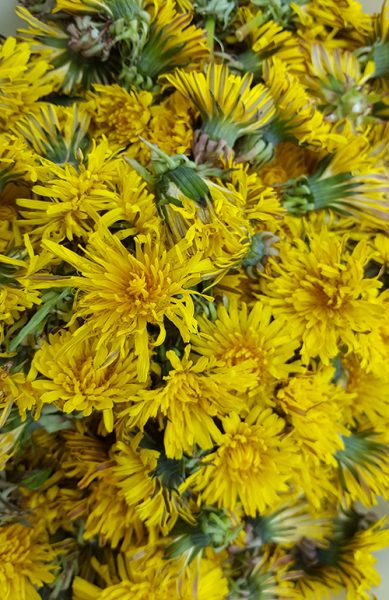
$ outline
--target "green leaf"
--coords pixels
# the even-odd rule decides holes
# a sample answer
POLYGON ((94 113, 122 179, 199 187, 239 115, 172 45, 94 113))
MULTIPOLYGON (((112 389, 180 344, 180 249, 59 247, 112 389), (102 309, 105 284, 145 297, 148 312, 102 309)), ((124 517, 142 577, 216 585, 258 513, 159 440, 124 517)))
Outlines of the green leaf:
POLYGON ((43 484, 47 481, 51 474, 51 469, 45 469, 41 470, 37 470, 33 472, 28 476, 22 480, 21 485, 32 491, 39 489, 43 484))
POLYGON ((35 333, 41 324, 50 313, 57 303, 64 299, 70 292, 70 288, 65 288, 59 295, 57 291, 49 291, 42 296, 43 303, 42 304, 31 318, 11 342, 9 346, 9 351, 14 352, 27 336, 35 333))

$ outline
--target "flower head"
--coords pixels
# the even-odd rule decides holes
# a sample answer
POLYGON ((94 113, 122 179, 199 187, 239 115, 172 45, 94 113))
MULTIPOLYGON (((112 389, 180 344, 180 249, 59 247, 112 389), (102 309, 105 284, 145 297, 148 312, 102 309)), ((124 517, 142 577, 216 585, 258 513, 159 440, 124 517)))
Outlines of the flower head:
POLYGON ((276 317, 281 317, 287 322, 292 334, 302 341, 301 355, 304 362, 318 355, 325 365, 344 347, 349 351, 360 348, 361 335, 366 335, 371 331, 378 328, 383 317, 384 308, 378 296, 378 291, 382 284, 378 280, 364 277, 364 266, 369 259, 370 252, 365 242, 360 242, 351 253, 345 250, 345 242, 323 230, 320 234, 312 234, 309 238, 309 246, 302 240, 297 240, 295 246, 287 244, 281 250, 281 262, 273 267, 277 276, 263 284, 276 317))
MULTIPOLYGON (((17 133, 22 136, 37 155, 59 165, 70 163, 76 167, 83 161, 91 143, 88 133, 90 122, 90 116, 75 104, 71 108, 41 103, 39 110, 19 121, 15 126, 17 133)), ((44 167, 36 170, 40 172, 44 171, 44 167)))
POLYGON ((285 418, 291 425, 293 429, 293 436, 301 447, 304 454, 310 453, 318 459, 336 466, 335 455, 337 450, 343 449, 343 444, 340 433, 347 435, 347 431, 343 424, 342 406, 352 401, 352 396, 344 392, 342 388, 332 382, 335 370, 331 367, 322 368, 313 373, 309 372, 289 379, 285 387, 280 388, 277 394, 276 404, 285 414, 285 418))
POLYGON ((93 224, 99 214, 114 207, 115 196, 113 183, 116 173, 118 162, 108 145, 107 140, 103 139, 99 144, 93 144, 92 148, 88 155, 87 162, 78 166, 68 163, 61 165, 56 165, 51 162, 44 163, 45 168, 38 184, 34 186, 33 190, 38 198, 32 198, 18 199, 17 204, 22 207, 20 224, 37 236, 61 241, 65 238, 72 241, 74 237, 84 238, 93 231, 93 224))
POLYGON ((2 110, 0 120, 2 128, 6 130, 28 112, 35 111, 40 99, 54 90, 53 81, 46 75, 50 65, 43 59, 32 58, 32 49, 27 42, 18 42, 15 38, 9 37, 0 48, 0 80, 1 84, 0 99, 2 110))
POLYGON ((264 81, 268 86, 275 101, 276 115, 269 127, 269 134, 282 139, 296 138, 300 143, 316 150, 323 149, 331 152, 346 141, 344 137, 333 132, 329 123, 325 121, 321 112, 315 108, 312 99, 297 77, 288 71, 284 63, 277 58, 264 61, 263 73, 264 81))
MULTIPOLYGON (((221 153, 224 147, 231 150, 237 139, 247 133, 257 131, 269 122, 274 114, 274 107, 271 96, 267 88, 262 83, 251 87, 253 75, 249 73, 242 77, 231 74, 226 66, 212 63, 208 67, 206 73, 198 72, 187 72, 183 70, 177 70, 174 74, 165 76, 168 82, 193 102, 202 119, 201 133, 208 137, 214 144, 213 151, 217 152, 219 143, 221 153)), ((204 139, 200 136, 197 143, 204 145, 204 139)))
POLYGON ((228 368, 221 367, 218 362, 204 357, 195 361, 189 359, 190 347, 186 346, 184 357, 180 361, 174 351, 167 351, 167 357, 173 367, 164 378, 165 386, 141 392, 134 398, 135 404, 124 412, 129 415, 129 426, 137 425, 143 428, 149 419, 164 416, 166 420, 164 439, 165 450, 168 457, 178 459, 182 457, 183 452, 192 453, 195 443, 203 449, 210 449, 220 437, 220 432, 213 419, 223 417, 233 409, 237 410, 246 408, 244 393, 255 384, 255 378, 251 373, 252 363, 248 362, 228 368))
POLYGON ((80 577, 76 577, 73 586, 74 600, 129 600, 192 600, 194 596, 200 600, 224 600, 228 592, 227 580, 223 575, 221 568, 216 561, 205 558, 200 559, 197 566, 190 566, 182 575, 182 560, 165 560, 162 550, 151 551, 147 550, 142 552, 140 557, 129 554, 119 555, 117 561, 117 575, 112 568, 112 562, 104 568, 95 560, 93 564, 99 573, 103 574, 103 588, 88 582, 80 577))
POLYGON ((39 600, 40 596, 36 589, 54 581, 54 562, 56 554, 48 542, 44 533, 17 523, 0 527, 0 583, 4 600, 13 600, 17 598, 21 600, 39 600))
POLYGON ((151 117, 150 107, 153 99, 151 92, 142 91, 138 92, 129 91, 118 85, 94 85, 94 93, 89 95, 89 109, 98 135, 105 135, 110 142, 125 147, 132 143, 131 149, 132 155, 139 146, 139 136, 144 135, 151 117))
POLYGON ((191 65, 196 65, 208 56, 209 52, 204 31, 191 24, 193 16, 190 12, 178 13, 173 0, 168 0, 157 6, 154 17, 151 21, 146 41, 135 60, 130 60, 130 67, 124 67, 121 76, 127 84, 136 84, 150 89, 161 74, 166 73, 177 67, 185 67, 189 61, 191 65))
POLYGON ((290 361, 296 348, 296 342, 283 334, 283 322, 271 319, 271 309, 260 302, 256 302, 250 310, 245 303, 238 306, 236 302, 232 301, 228 309, 221 303, 217 308, 217 318, 212 320, 202 316, 198 316, 199 332, 191 336, 191 343, 195 352, 208 358, 216 359, 218 363, 232 370, 237 365, 247 363, 252 364, 252 370, 256 380, 255 393, 266 399, 277 381, 286 378, 295 367, 290 361))
POLYGON ((148 325, 155 326, 159 332, 156 345, 162 344, 166 334, 164 319, 170 320, 179 330, 184 339, 188 340, 190 332, 196 329, 191 287, 197 284, 209 268, 209 263, 197 254, 186 260, 185 255, 186 245, 184 241, 167 251, 161 241, 155 241, 148 235, 144 242, 135 240, 135 253, 129 252, 119 239, 103 228, 91 236, 84 258, 68 249, 53 242, 45 241, 45 245, 57 256, 74 266, 81 274, 70 279, 68 283, 81 291, 74 316, 86 319, 86 323, 75 332, 74 344, 85 336, 93 336, 97 329, 100 333, 100 338, 96 346, 97 350, 108 343, 112 348, 117 347, 124 357, 126 342, 130 337, 134 340, 139 380, 146 381, 149 368, 149 340, 148 325))
POLYGON ((220 438, 216 450, 205 457, 199 468, 183 485, 198 493, 201 501, 208 504, 214 504, 228 510, 234 510, 240 503, 246 515, 253 516, 280 502, 280 494, 289 490, 288 483, 292 476, 296 458, 293 442, 284 435, 285 422, 269 409, 262 411, 255 409, 242 421, 235 412, 222 420, 224 433, 220 438))
POLYGON ((84 416, 88 416, 95 410, 102 411, 106 430, 111 432, 113 428, 113 409, 116 403, 127 403, 130 395, 135 393, 138 389, 136 360, 133 352, 129 348, 123 358, 117 353, 112 353, 104 347, 97 351, 96 347, 98 340, 90 338, 83 339, 76 345, 68 344, 73 340, 71 332, 60 331, 56 334, 50 335, 48 341, 35 353, 29 378, 34 378, 32 386, 39 394, 42 403, 55 403, 66 413, 77 411, 82 412, 84 416))

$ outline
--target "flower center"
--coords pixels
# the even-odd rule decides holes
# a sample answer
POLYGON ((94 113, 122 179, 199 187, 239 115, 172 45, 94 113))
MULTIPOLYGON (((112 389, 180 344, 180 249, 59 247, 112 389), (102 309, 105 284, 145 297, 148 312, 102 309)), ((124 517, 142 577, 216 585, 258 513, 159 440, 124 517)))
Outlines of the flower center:
POLYGON ((250 435, 244 434, 236 434, 232 436, 228 445, 224 452, 223 462, 226 466, 230 479, 234 481, 245 481, 260 473, 263 468, 263 456, 267 451, 267 447, 263 440, 255 438, 255 441, 250 435))

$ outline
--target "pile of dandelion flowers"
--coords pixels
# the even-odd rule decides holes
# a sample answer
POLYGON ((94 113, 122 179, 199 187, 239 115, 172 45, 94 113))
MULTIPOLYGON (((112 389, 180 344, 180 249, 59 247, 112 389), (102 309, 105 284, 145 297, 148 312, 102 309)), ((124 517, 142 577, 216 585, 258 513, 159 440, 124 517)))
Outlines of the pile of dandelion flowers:
POLYGON ((135 239, 135 251, 132 255, 117 238, 102 226, 91 237, 83 258, 65 247, 47 240, 43 244, 57 256, 70 264, 82 274, 68 279, 66 284, 73 286, 82 292, 78 298, 73 319, 81 317, 87 320, 75 333, 75 343, 84 336, 94 335, 97 330, 101 333, 97 347, 113 341, 124 355, 126 338, 132 337, 135 345, 135 353, 138 357, 138 377, 141 382, 146 381, 149 368, 149 336, 146 325, 154 325, 160 330, 154 345, 162 345, 166 334, 164 322, 165 317, 177 327, 185 341, 189 341, 189 333, 195 330, 197 326, 195 318, 191 287, 200 282, 202 276, 207 274, 211 268, 210 262, 199 254, 186 258, 186 239, 166 251, 161 241, 146 237, 144 242, 135 239))

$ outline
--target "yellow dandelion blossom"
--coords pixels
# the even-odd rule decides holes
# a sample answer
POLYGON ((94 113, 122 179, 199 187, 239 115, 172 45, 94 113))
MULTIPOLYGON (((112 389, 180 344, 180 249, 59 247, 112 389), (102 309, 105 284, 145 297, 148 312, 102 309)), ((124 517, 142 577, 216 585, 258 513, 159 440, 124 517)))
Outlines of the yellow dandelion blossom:
POLYGON ((336 0, 317 0, 305 3, 301 6, 297 3, 293 3, 293 10, 296 14, 304 27, 300 34, 302 38, 306 37, 311 40, 312 38, 312 33, 316 33, 317 36, 332 40, 337 32, 344 29, 349 35, 349 43, 352 43, 352 36, 355 35, 357 40, 362 38, 371 30, 371 19, 370 15, 365 13, 361 4, 358 0, 343 0, 339 2, 336 0))
POLYGON ((384 365, 387 364, 387 356, 385 362, 379 364, 379 368, 374 370, 365 368, 361 365, 361 361, 357 355, 351 355, 344 358, 343 362, 346 373, 347 390, 350 394, 351 401, 347 403, 343 406, 344 417, 350 426, 357 427, 360 425, 371 428, 385 435, 388 430, 389 418, 389 380, 384 365))
POLYGON ((127 403, 130 395, 135 393, 140 388, 137 378, 136 357, 129 347, 123 357, 111 352, 104 347, 96 350, 98 339, 94 338, 83 339, 76 345, 68 344, 74 339, 70 332, 61 331, 55 334, 49 334, 49 338, 35 354, 33 360, 29 377, 32 381, 32 387, 39 395, 42 404, 53 403, 66 413, 77 411, 81 412, 85 416, 89 416, 95 410, 102 411, 105 426, 108 432, 113 431, 113 409, 116 403, 127 403))
POLYGON ((102 223, 113 231, 121 239, 125 238, 131 235, 145 234, 157 234, 161 231, 162 225, 162 220, 158 213, 156 197, 150 192, 146 183, 138 173, 125 161, 120 161, 117 168, 116 179, 116 193, 112 203, 112 208, 105 213, 101 219, 102 223))
MULTIPOLYGON (((166 486, 160 466, 161 455, 157 451, 141 447, 141 440, 142 434, 132 437, 127 443, 118 442, 114 448, 113 457, 116 464, 112 469, 112 474, 118 487, 122 492, 128 505, 135 508, 136 515, 148 529, 166 535, 172 528, 179 517, 187 521, 194 521, 189 509, 187 499, 179 495, 172 485, 166 486)), ((178 480, 183 479, 179 475, 178 480)))
POLYGON ((32 58, 32 49, 28 43, 16 41, 14 37, 9 37, 0 48, 0 102, 2 110, 0 120, 3 130, 7 130, 12 125, 29 112, 34 112, 39 105, 39 99, 51 93, 54 87, 47 75, 50 65, 44 60, 37 60, 32 58))
MULTIPOLYGON (((28 115, 17 123, 14 128, 18 134, 22 136, 27 143, 38 156, 45 158, 56 164, 72 163, 75 167, 81 162, 90 145, 88 131, 90 123, 90 117, 84 109, 75 104, 71 107, 65 107, 42 103, 39 108, 34 114, 28 115)), ((45 172, 45 167, 36 168, 38 173, 45 172)))
POLYGON ((328 51, 323 44, 313 44, 311 51, 311 62, 305 79, 308 87, 324 115, 331 121, 347 119, 357 127, 363 124, 371 111, 374 100, 369 80, 374 75, 375 67, 373 60, 368 62, 363 70, 356 56, 350 51, 338 48, 328 51))
POLYGON ((16 406, 23 421, 26 419, 27 410, 32 412, 33 416, 37 419, 40 415, 41 405, 38 398, 36 398, 32 389, 23 372, 11 372, 12 362, 10 359, 10 363, 0 368, 0 411, 0 427, 4 424, 13 406, 16 406))
POLYGON ((173 369, 164 377, 164 387, 141 391, 135 399, 135 404, 125 411, 129 416, 129 426, 137 425, 143 428, 149 418, 157 417, 163 415, 167 420, 164 435, 165 454, 170 458, 181 458, 184 452, 191 453, 195 444, 204 449, 212 448, 214 441, 220 439, 220 432, 213 419, 225 416, 232 409, 245 409, 244 392, 255 384, 255 377, 251 372, 253 364, 247 361, 232 368, 218 367, 218 363, 203 357, 195 362, 189 358, 190 346, 186 346, 184 357, 179 359, 173 350, 166 353, 173 369))
POLYGON ((154 4, 156 10, 149 27, 147 40, 133 66, 123 70, 123 78, 126 83, 140 83, 150 88, 160 75, 178 67, 183 67, 189 64, 195 66, 205 59, 209 54, 205 32, 192 24, 193 16, 190 12, 182 13, 177 12, 174 0, 167 0, 162 3, 154 4))
POLYGON ((323 544, 327 540, 330 533, 331 523, 328 512, 313 511, 311 506, 300 497, 283 505, 275 511, 270 510, 265 514, 250 520, 255 534, 261 538, 264 543, 272 543, 281 544, 284 546, 290 546, 297 543, 303 538, 309 538, 314 541, 318 546, 323 544))
POLYGON ((66 27, 61 27, 61 23, 56 22, 55 15, 49 14, 48 20, 40 20, 23 6, 17 6, 16 11, 17 15, 28 24, 27 28, 19 29, 19 35, 30 43, 35 54, 49 63, 52 68, 50 75, 52 83, 50 91, 56 91, 60 90, 69 95, 86 88, 90 88, 93 83, 108 83, 112 78, 112 72, 116 70, 110 53, 113 41, 103 21, 97 23, 88 17, 84 20, 82 16, 76 16, 73 22, 68 23, 66 27))
POLYGON ((118 160, 108 145, 107 140, 103 139, 99 144, 94 145, 88 155, 86 164, 81 164, 77 168, 71 164, 56 165, 50 162, 45 163, 45 175, 38 184, 33 187, 35 198, 18 199, 17 203, 21 208, 21 214, 20 225, 36 236, 61 241, 65 238, 72 241, 74 237, 84 238, 93 231, 93 225, 99 213, 113 208, 115 196, 114 185, 118 160))
POLYGON ((11 524, 0 527, 0 583, 4 600, 40 600, 41 597, 37 590, 46 584, 51 584, 55 580, 54 573, 55 569, 54 562, 56 554, 43 532, 20 524, 11 524))
POLYGON ((376 504, 378 495, 388 500, 389 496, 389 466, 388 453, 389 447, 385 440, 386 436, 373 430, 366 429, 359 431, 355 431, 343 438, 344 448, 336 453, 336 457, 338 464, 338 471, 337 480, 338 494, 343 506, 348 508, 358 501, 368 508, 376 504))
POLYGON ((315 150, 322 149, 332 152, 339 146, 346 144, 346 138, 333 132, 329 123, 325 121, 321 112, 315 108, 313 101, 297 77, 288 71, 284 63, 277 58, 265 60, 263 67, 263 77, 270 90, 275 102, 276 110, 276 115, 270 127, 271 132, 282 139, 293 137, 297 138, 299 142, 315 150))
POLYGON ((166 561, 162 551, 150 547, 139 556, 128 553, 119 555, 117 559, 117 575, 112 568, 112 560, 110 567, 101 565, 92 558, 92 565, 102 577, 105 584, 103 588, 88 582, 80 577, 76 577, 73 584, 73 600, 129 600, 144 600, 154 598, 162 600, 193 600, 194 596, 197 600, 225 600, 228 593, 228 584, 221 568, 216 561, 208 558, 200 558, 197 564, 188 566, 183 573, 181 559, 166 561))
POLYGON ((269 409, 262 411, 254 409, 243 422, 237 414, 233 413, 222 420, 224 433, 218 441, 217 449, 204 458, 199 469, 187 479, 183 486, 198 493, 200 501, 207 504, 213 504, 228 510, 234 510, 240 503, 245 514, 253 517, 259 512, 264 512, 267 508, 276 506, 281 500, 280 494, 289 491, 288 483, 292 476, 297 461, 294 442, 284 434, 285 422, 269 409))
POLYGON ((189 151, 191 147, 193 136, 194 112, 191 103, 183 95, 178 92, 174 92, 168 98, 161 103, 151 107, 151 117, 149 129, 144 136, 151 142, 170 155, 179 154, 183 154, 189 151))
POLYGON ((205 178, 204 183, 208 186, 209 197, 198 203, 185 195, 173 185, 169 188, 169 196, 178 199, 177 203, 170 202, 163 205, 162 210, 165 222, 168 227, 168 236, 173 243, 180 240, 190 232, 192 252, 200 251, 209 257, 216 273, 220 270, 224 270, 239 265, 244 257, 250 249, 250 240, 255 231, 247 213, 249 213, 254 217, 259 215, 246 205, 245 190, 229 185, 216 184, 205 178))
POLYGON ((66 517, 72 520, 85 518, 85 524, 83 532, 83 537, 86 542, 97 537, 101 545, 108 545, 114 549, 127 550, 142 542, 145 534, 144 525, 136 514, 135 507, 128 504, 121 489, 118 487, 116 478, 112 474, 112 467, 104 468, 100 466, 99 478, 88 487, 88 494, 83 500, 73 503, 66 517))
POLYGON ((347 431, 343 424, 343 407, 348 402, 352 401, 353 396, 345 393, 341 387, 332 383, 335 370, 331 367, 324 367, 313 373, 309 373, 299 376, 290 378, 286 385, 277 392, 276 404, 285 414, 285 418, 290 424, 292 428, 292 435, 304 455, 310 453, 319 460, 336 466, 335 452, 344 448, 341 434, 347 435, 347 431))
POLYGON ((352 512, 336 520, 330 543, 325 547, 318 547, 310 540, 304 540, 295 548, 296 566, 300 571, 300 576, 297 580, 295 586, 297 597, 308 600, 314 597, 318 598, 329 597, 330 593, 336 596, 345 590, 347 599, 369 600, 371 596, 371 588, 379 584, 380 578, 374 566, 377 560, 373 553, 386 547, 389 541, 389 531, 386 527, 386 519, 382 519, 366 528, 361 523, 363 516, 352 512))
POLYGON ((120 146, 125 147, 131 144, 131 154, 135 155, 140 148, 139 136, 146 134, 151 115, 152 93, 145 91, 129 91, 118 85, 101 85, 95 84, 94 93, 89 95, 90 100, 88 106, 97 135, 106 135, 109 141, 120 146))
POLYGON ((283 321, 272 320, 271 308, 257 301, 249 310, 246 304, 238 304, 232 300, 228 309, 221 303, 217 308, 217 320, 211 320, 202 316, 198 316, 199 332, 191 336, 191 341, 194 351, 203 356, 215 359, 223 366, 230 368, 247 361, 252 364, 252 370, 256 380, 255 393, 266 399, 277 381, 286 378, 296 368, 296 364, 290 363, 298 344, 285 334, 283 321))
POLYGON ((364 267, 371 255, 366 242, 360 242, 351 253, 347 251, 344 239, 338 239, 323 229, 320 233, 309 235, 309 247, 303 240, 296 240, 295 244, 282 246, 280 254, 282 262, 273 264, 274 277, 262 284, 268 296, 260 298, 270 302, 276 317, 284 318, 291 336, 296 337, 302 341, 301 355, 304 363, 317 356, 327 365, 343 346, 350 351, 359 349, 363 336, 378 328, 384 312, 384 308, 378 296, 381 283, 375 278, 364 278, 364 267))
MULTIPOLYGON (((214 142, 220 142, 219 146, 214 145, 213 151, 216 152, 218 148, 223 151, 224 146, 228 149, 232 149, 237 139, 247 133, 256 131, 268 124, 274 114, 275 110, 269 90, 261 83, 251 87, 253 75, 248 73, 242 77, 231 74, 227 66, 211 63, 208 67, 206 73, 198 72, 187 72, 183 70, 177 70, 174 74, 166 76, 167 81, 191 101, 199 112, 202 120, 201 133, 214 142)), ((198 150, 207 143, 200 134, 198 141, 198 150)))
POLYGON ((386 229, 389 217, 389 207, 387 201, 389 186, 389 179, 388 172, 371 151, 364 136, 349 136, 348 145, 339 148, 331 155, 327 156, 312 166, 311 172, 303 175, 281 187, 284 205, 291 213, 301 214, 308 211, 324 209, 333 209, 344 215, 351 215, 360 221, 365 220, 382 229, 386 229))
POLYGON ((263 11, 259 10, 255 15, 249 7, 243 6, 238 7, 235 23, 240 26, 236 29, 235 35, 240 43, 244 40, 248 42, 249 48, 242 53, 238 55, 237 60, 245 69, 252 71, 256 74, 260 73, 263 60, 271 56, 275 56, 284 62, 287 67, 294 72, 300 72, 304 70, 305 60, 301 39, 293 32, 284 28, 273 19, 269 19, 264 22, 264 16, 263 11))
POLYGON ((101 229, 92 236, 84 257, 78 255, 66 248, 47 240, 43 242, 55 255, 74 266, 82 275, 70 278, 69 283, 82 292, 78 298, 74 316, 86 319, 86 323, 75 331, 75 344, 85 336, 89 337, 99 331, 100 337, 97 346, 97 350, 108 343, 119 348, 123 357, 125 353, 126 341, 131 337, 134 341, 139 381, 146 381, 149 368, 149 335, 147 329, 148 324, 156 326, 160 332, 154 343, 158 345, 162 344, 166 334, 164 318, 169 319, 179 330, 184 340, 189 341, 189 333, 196 329, 191 287, 197 284, 210 268, 209 262, 198 254, 186 259, 185 255, 186 243, 178 244, 167 251, 161 242, 153 240, 148 236, 143 243, 136 239, 134 254, 130 253, 120 241, 107 230, 101 229))
POLYGON ((227 187, 232 187, 242 196, 244 204, 244 213, 250 221, 255 221, 255 230, 267 230, 276 231, 280 226, 285 210, 282 206, 279 197, 274 188, 267 185, 259 174, 255 172, 250 172, 247 165, 240 164, 235 166, 231 174, 231 183, 227 187))

